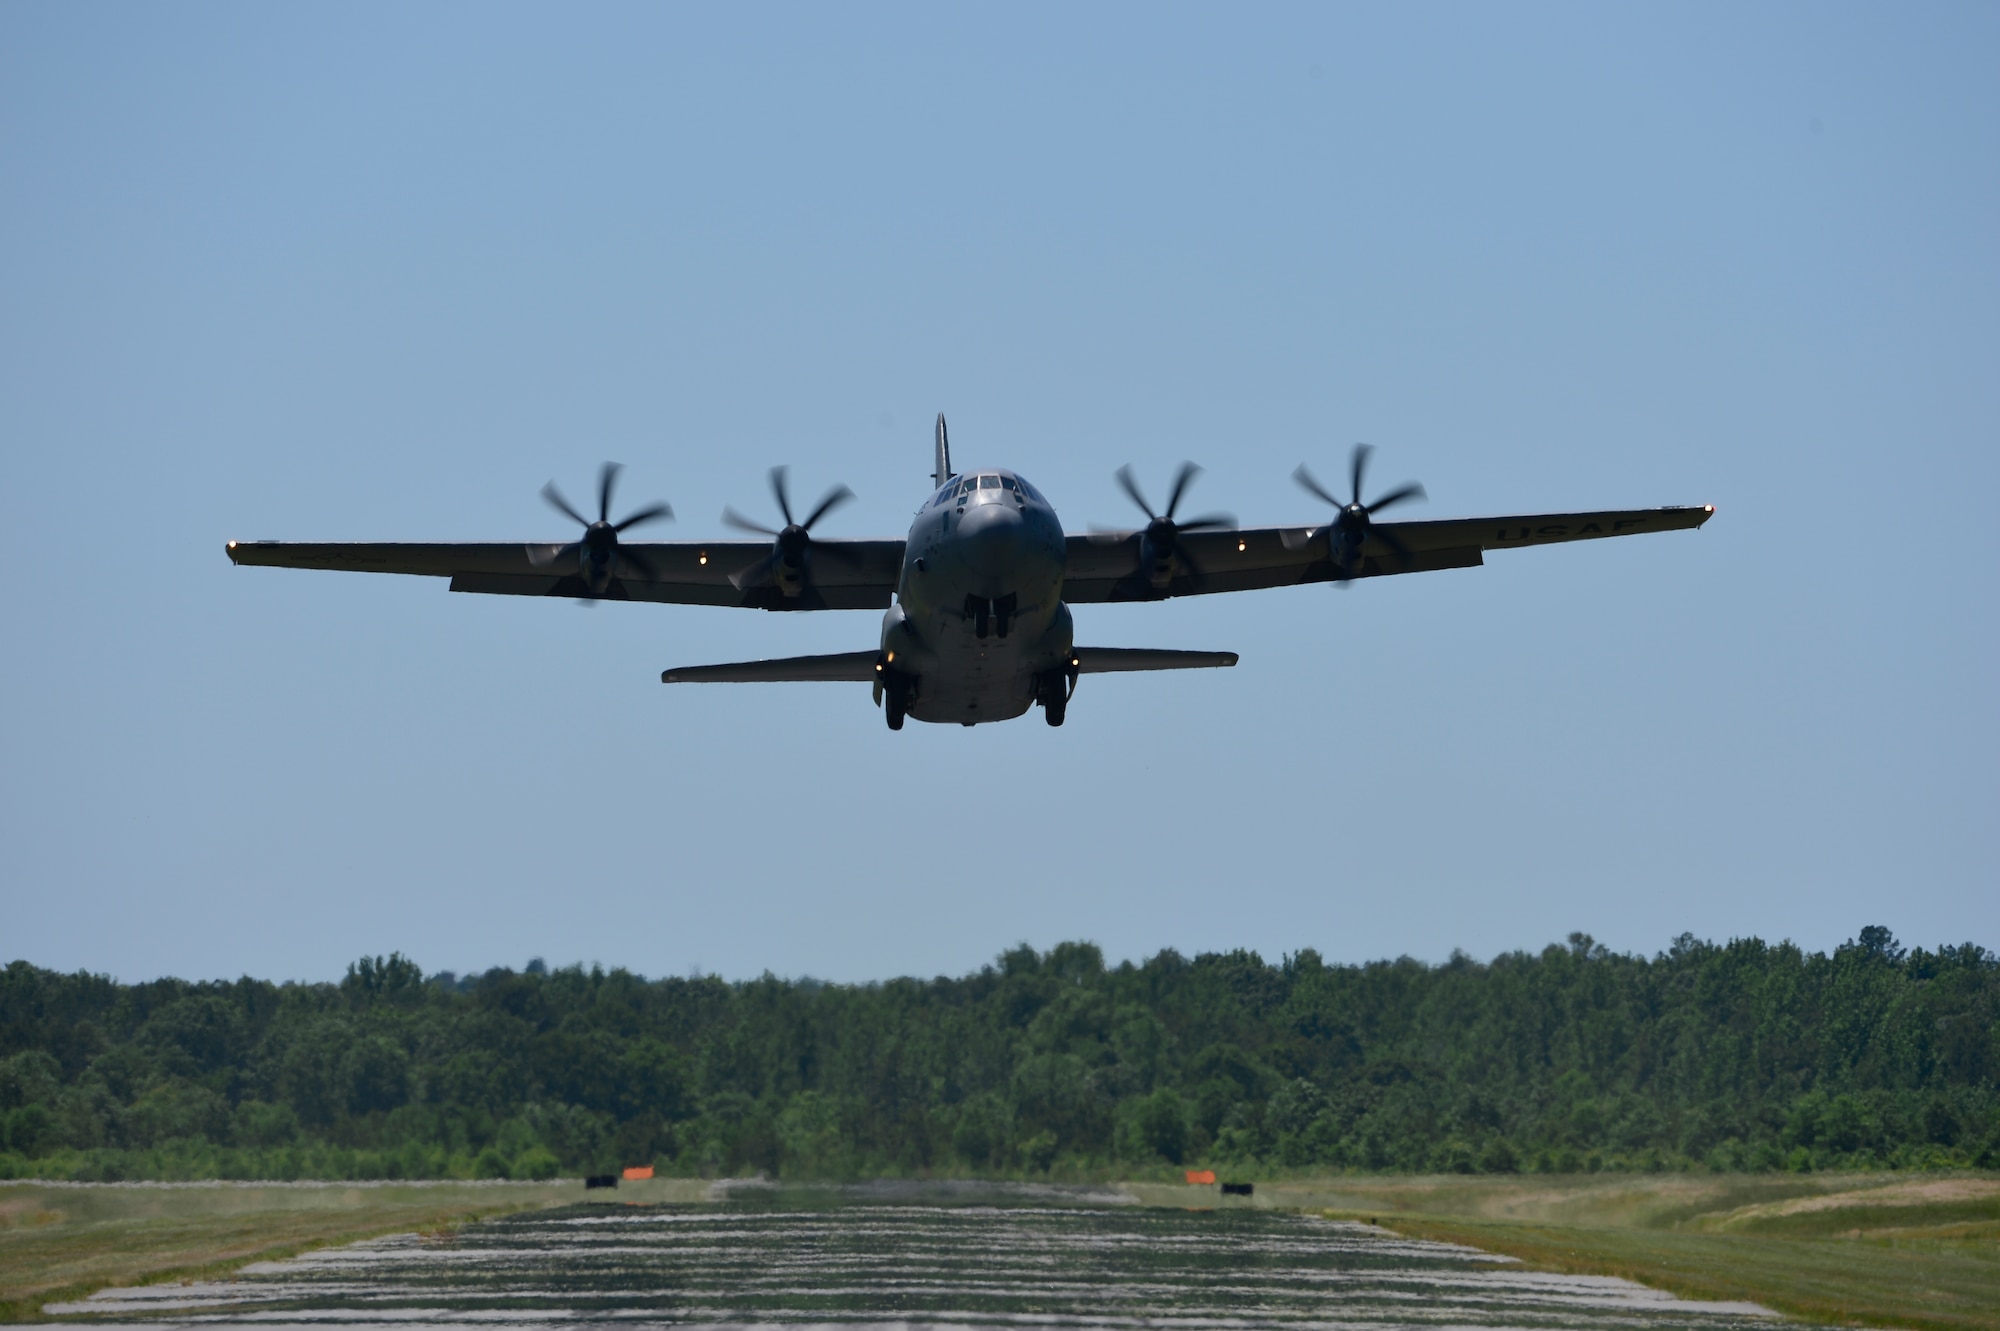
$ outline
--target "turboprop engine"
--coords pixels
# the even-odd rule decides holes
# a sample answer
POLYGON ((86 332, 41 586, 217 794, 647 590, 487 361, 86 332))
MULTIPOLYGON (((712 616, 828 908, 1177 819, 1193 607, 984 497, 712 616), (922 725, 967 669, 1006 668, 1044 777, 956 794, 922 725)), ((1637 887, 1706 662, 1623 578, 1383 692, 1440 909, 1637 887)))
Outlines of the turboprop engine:
MULTIPOLYGON (((1294 480, 1307 491, 1339 511, 1328 528, 1329 558, 1341 583, 1361 575, 1372 515, 1407 499, 1425 497, 1422 484, 1410 483, 1366 504, 1361 501, 1361 487, 1372 446, 1358 443, 1351 454, 1351 499, 1343 503, 1325 490, 1303 464, 1294 471, 1294 480)), ((1407 565, 1411 552, 1387 529, 1372 533, 1407 565)))
MULTIPOLYGON (((552 480, 541 490, 546 502, 586 528, 581 539, 548 552, 548 563, 558 567, 571 556, 577 560, 577 572, 593 598, 605 596, 618 573, 621 555, 619 537, 626 529, 673 515, 670 506, 662 502, 639 511, 614 524, 607 516, 621 464, 606 462, 600 472, 600 517, 594 522, 583 517, 566 501, 552 480)), ((623 551, 623 561, 644 577, 653 575, 650 564, 635 551, 623 551)))

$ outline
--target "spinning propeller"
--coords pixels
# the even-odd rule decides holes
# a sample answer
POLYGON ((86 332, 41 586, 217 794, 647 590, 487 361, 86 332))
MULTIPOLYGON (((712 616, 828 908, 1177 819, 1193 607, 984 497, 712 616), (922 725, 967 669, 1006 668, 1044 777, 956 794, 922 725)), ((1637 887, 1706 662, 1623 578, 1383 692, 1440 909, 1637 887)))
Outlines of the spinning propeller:
POLYGON ((1178 544, 1180 533, 1234 526, 1233 516, 1212 514, 1180 521, 1174 516, 1191 480, 1202 471, 1195 463, 1184 462, 1174 480, 1164 515, 1155 512, 1139 488, 1130 466, 1121 467, 1115 476, 1123 490, 1150 521, 1140 533, 1140 568, 1126 581, 1143 585, 1155 592, 1165 592, 1172 579, 1176 560, 1189 576, 1197 579, 1202 572, 1190 554, 1178 544))
MULTIPOLYGON (((655 520, 672 517, 671 507, 665 503, 651 505, 613 524, 609 518, 611 500, 622 465, 608 461, 601 467, 599 487, 600 515, 594 522, 582 516, 570 505, 551 480, 540 492, 549 504, 585 528, 582 539, 551 550, 541 562, 550 565, 575 553, 579 558, 579 572, 593 597, 604 595, 616 571, 620 534, 628 529, 655 520)), ((654 576, 651 565, 636 550, 623 550, 624 560, 648 578, 654 576)))
MULTIPOLYGON (((774 538, 771 554, 730 577, 731 584, 740 590, 773 583, 788 600, 802 596, 810 583, 809 559, 813 544, 810 529, 833 509, 855 497, 847 485, 835 485, 803 521, 795 521, 788 495, 788 468, 779 465, 769 471, 771 490, 786 524, 778 531, 755 522, 726 507, 722 520, 740 530, 774 538)), ((838 546, 821 546, 822 553, 838 557, 844 554, 838 546)))
MULTIPOLYGON (((1371 533, 1371 520, 1374 514, 1407 499, 1426 497, 1422 484, 1410 483, 1385 494, 1371 504, 1362 502, 1361 495, 1364 473, 1373 446, 1357 443, 1351 455, 1351 501, 1344 502, 1329 494, 1302 463, 1293 474, 1295 481, 1310 493, 1339 510, 1330 532, 1330 553, 1340 581, 1344 582, 1358 575, 1362 564, 1364 543, 1371 533)), ((1407 546, 1386 527, 1372 532, 1374 536, 1407 564, 1412 560, 1407 546)))

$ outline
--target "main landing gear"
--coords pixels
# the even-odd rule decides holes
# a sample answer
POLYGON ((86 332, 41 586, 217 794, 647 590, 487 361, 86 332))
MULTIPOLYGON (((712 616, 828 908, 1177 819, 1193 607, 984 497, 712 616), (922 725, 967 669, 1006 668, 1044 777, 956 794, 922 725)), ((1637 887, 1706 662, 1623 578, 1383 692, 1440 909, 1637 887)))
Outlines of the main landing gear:
POLYGON ((1038 681, 1036 701, 1043 707, 1046 722, 1049 726, 1058 727, 1064 724, 1068 699, 1073 695, 1079 672, 1079 661, 1073 656, 1064 668, 1047 672, 1038 681))
POLYGON ((903 728, 909 704, 914 694, 913 681, 903 675, 890 671, 884 671, 879 678, 879 700, 883 708, 887 725, 894 732, 903 728))

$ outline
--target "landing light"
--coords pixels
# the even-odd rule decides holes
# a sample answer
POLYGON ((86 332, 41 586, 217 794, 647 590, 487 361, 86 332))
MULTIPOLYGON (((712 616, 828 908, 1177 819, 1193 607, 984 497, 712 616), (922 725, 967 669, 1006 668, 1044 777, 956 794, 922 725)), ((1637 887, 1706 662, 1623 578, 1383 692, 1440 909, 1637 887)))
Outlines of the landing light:
POLYGON ((1247 543, 1245 540, 1239 539, 1238 548, 1239 552, 1244 552, 1247 548, 1247 543))
POLYGON ((699 554, 698 559, 699 564, 704 565, 709 561, 705 551, 699 554))
POLYGON ((896 655, 893 651, 889 651, 886 655, 886 660, 892 664, 896 655))

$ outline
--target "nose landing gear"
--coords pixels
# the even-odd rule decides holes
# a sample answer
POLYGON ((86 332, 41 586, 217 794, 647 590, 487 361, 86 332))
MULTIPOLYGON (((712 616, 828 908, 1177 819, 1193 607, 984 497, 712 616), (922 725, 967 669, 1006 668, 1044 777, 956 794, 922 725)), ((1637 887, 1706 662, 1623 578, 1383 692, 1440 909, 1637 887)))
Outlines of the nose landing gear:
POLYGON ((1010 593, 997 599, 967 595, 963 614, 974 621, 975 638, 986 639, 991 628, 1001 638, 1007 637, 1018 602, 1016 594, 1010 593))

